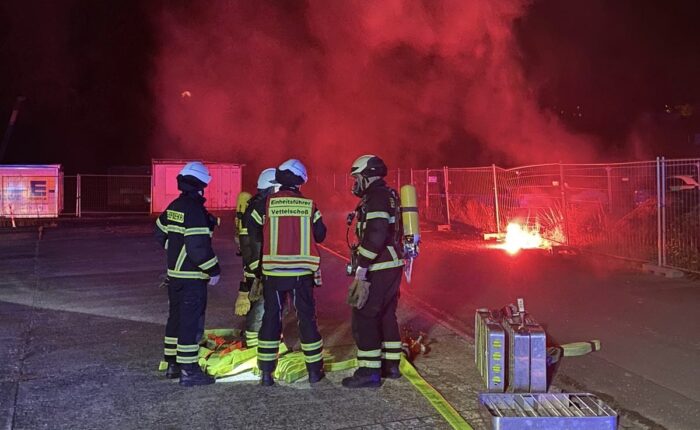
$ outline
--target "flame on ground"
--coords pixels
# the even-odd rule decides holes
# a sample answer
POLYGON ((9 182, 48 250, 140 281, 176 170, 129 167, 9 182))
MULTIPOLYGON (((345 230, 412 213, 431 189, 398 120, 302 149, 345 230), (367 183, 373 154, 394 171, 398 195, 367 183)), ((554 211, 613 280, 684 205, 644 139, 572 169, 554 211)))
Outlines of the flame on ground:
POLYGON ((512 255, 517 253, 522 249, 546 248, 548 246, 548 242, 542 238, 537 230, 531 230, 524 226, 514 222, 511 222, 507 227, 505 240, 502 246, 505 251, 512 255))

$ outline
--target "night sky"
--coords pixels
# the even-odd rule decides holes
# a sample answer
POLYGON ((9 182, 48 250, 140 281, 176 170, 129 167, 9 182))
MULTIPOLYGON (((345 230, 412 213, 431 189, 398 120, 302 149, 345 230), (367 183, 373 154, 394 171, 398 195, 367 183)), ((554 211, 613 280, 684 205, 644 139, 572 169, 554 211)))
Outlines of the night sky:
MULTIPOLYGON (((540 135, 537 130, 505 129, 495 135, 478 123, 493 121, 493 129, 511 121, 511 113, 533 108, 550 130, 541 137, 571 135, 561 145, 582 146, 583 138, 591 150, 581 151, 581 161, 637 159, 658 156, 698 156, 700 147, 687 139, 700 131, 700 13, 697 1, 670 1, 544 0, 525 3, 509 0, 503 32, 488 25, 486 43, 478 37, 459 39, 479 45, 468 53, 489 66, 477 71, 464 66, 472 63, 454 43, 438 39, 460 34, 453 21, 444 25, 451 31, 436 29, 450 14, 451 2, 406 1, 411 7, 402 23, 414 13, 430 21, 430 38, 392 27, 391 36, 379 40, 373 35, 349 45, 341 27, 336 40, 333 28, 319 28, 330 14, 343 23, 360 8, 357 2, 328 1, 197 2, 145 1, 48 0, 44 1, 5 1, 0 4, 0 130, 4 131, 16 96, 26 96, 3 163, 62 163, 67 172, 100 173, 111 166, 146 165, 152 157, 193 157, 255 164, 262 145, 274 147, 269 163, 300 151, 316 152, 353 144, 333 138, 334 128, 347 135, 355 122, 366 127, 353 138, 360 140, 359 149, 370 151, 398 142, 388 158, 419 168, 421 159, 436 165, 466 166, 478 164, 552 161, 543 154, 515 154, 519 148, 498 143, 522 135, 525 142, 540 135), (493 107, 474 89, 482 79, 488 82, 501 65, 514 68, 518 89, 496 97, 493 107), (355 84, 350 95, 343 93, 343 86, 351 77, 338 73, 342 49, 352 54, 368 47, 367 80, 355 84), (405 155, 417 140, 432 148, 429 157, 405 155), (358 112, 368 109, 381 119, 370 127, 358 112), (507 46, 508 58, 502 62, 496 59, 498 42, 507 46), (474 106, 459 97, 462 90, 477 101, 474 106), (502 33, 513 35, 514 41, 496 42, 502 33), (413 117, 415 108, 415 131, 403 134, 413 117), (181 92, 192 89, 191 103, 181 92), (515 98, 514 106, 498 108, 515 98), (255 61, 270 55, 270 63, 255 61), (450 106, 437 114, 435 106, 450 106), (435 104, 415 103, 429 99, 435 104)), ((375 23, 379 12, 362 10, 375 23)), ((464 15, 485 12, 461 9, 464 15)), ((382 21, 373 30, 382 35, 382 21)))

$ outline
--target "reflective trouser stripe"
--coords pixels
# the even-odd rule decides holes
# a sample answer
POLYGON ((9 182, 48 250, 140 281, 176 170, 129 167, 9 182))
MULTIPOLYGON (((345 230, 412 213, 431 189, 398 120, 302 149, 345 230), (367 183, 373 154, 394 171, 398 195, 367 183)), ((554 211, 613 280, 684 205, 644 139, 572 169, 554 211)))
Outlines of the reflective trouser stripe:
POLYGON ((175 357, 177 354, 177 339, 178 338, 165 336, 164 339, 164 356, 169 357, 175 357))
POLYGON ((361 358, 377 358, 381 356, 381 351, 380 349, 370 350, 362 350, 358 349, 357 354, 358 359, 361 358))
POLYGON ((246 344, 248 348, 258 347, 258 333, 256 332, 247 331, 245 332, 246 338, 246 344))
POLYGON ((319 349, 323 346, 323 342, 324 341, 320 340, 319 341, 307 344, 301 343, 301 347, 303 351, 313 351, 317 349, 319 349))
POLYGON ((381 368, 381 361, 375 360, 362 360, 358 358, 358 366, 360 367, 371 368, 376 369, 381 368))
POLYGON ((281 341, 275 341, 259 340, 259 346, 262 348, 272 348, 276 349, 279 348, 280 342, 281 341))
POLYGON ((198 357, 199 344, 185 345, 177 344, 177 362, 183 364, 190 364, 197 363, 198 357))
POLYGON ((264 340, 258 339, 257 355, 258 361, 276 361, 278 354, 280 342, 279 340, 269 341, 271 340, 264 340))
POLYGON ((304 356, 306 364, 307 363, 314 363, 320 361, 322 358, 322 353, 317 353, 319 354, 311 355, 306 355, 304 356))
POLYGON ((305 362, 308 363, 314 363, 322 360, 322 354, 323 340, 321 339, 317 341, 310 343, 301 343, 301 348, 304 354, 305 362))
POLYGON ((387 341, 382 343, 382 359, 387 360, 400 360, 402 352, 402 343, 399 341, 387 341))
POLYGON ((400 360, 402 352, 383 352, 382 355, 382 359, 389 360, 400 360))
POLYGON ((357 352, 358 366, 360 367, 371 368, 376 369, 381 367, 381 349, 371 350, 364 350, 358 349, 357 352))
POLYGON ((275 361, 277 358, 278 353, 264 353, 258 352, 257 356, 258 360, 263 361, 275 361))

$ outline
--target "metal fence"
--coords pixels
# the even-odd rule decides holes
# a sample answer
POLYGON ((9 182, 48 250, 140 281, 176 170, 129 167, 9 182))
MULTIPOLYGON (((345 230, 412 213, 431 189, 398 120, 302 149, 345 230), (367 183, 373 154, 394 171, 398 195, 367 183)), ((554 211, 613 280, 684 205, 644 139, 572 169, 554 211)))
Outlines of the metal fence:
POLYGON ((75 186, 75 212, 77 216, 88 215, 113 214, 150 214, 151 200, 151 175, 77 175, 75 186))
MULTIPOLYGON (((516 221, 537 230, 552 242, 572 246, 601 254, 642 262, 654 262, 659 265, 700 273, 700 159, 667 160, 661 157, 654 161, 600 164, 544 164, 503 169, 496 166, 471 168, 405 169, 389 171, 387 182, 394 187, 411 182, 417 189, 422 220, 439 225, 446 224, 462 231, 484 233, 503 233, 510 222, 516 221)), ((351 185, 347 175, 333 175, 320 181, 325 184, 324 190, 346 193, 351 185)))
MULTIPOLYGON (((424 221, 470 232, 487 233, 503 233, 510 222, 517 221, 537 230, 549 240, 602 254, 638 261, 655 262, 659 265, 700 273, 700 159, 665 159, 661 157, 654 161, 601 164, 545 164, 504 169, 496 166, 471 168, 404 169, 389 170, 386 180, 394 189, 411 182, 417 189, 421 216, 424 221)), ((78 175, 62 177, 2 177, 0 200, 0 217, 37 217, 65 215, 149 214, 151 204, 151 175, 78 175)), ((351 179, 346 173, 313 177, 310 185, 314 194, 330 196, 329 207, 342 224, 346 207, 352 206, 351 179)))

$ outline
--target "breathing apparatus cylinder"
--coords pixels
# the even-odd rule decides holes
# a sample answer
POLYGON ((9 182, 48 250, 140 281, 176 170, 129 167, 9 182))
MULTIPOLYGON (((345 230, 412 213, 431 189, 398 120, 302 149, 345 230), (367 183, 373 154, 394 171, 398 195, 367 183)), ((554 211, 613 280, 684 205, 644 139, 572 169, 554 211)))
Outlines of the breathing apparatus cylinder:
POLYGON ((403 185, 400 190, 401 213, 403 228, 403 239, 404 253, 407 257, 412 258, 418 255, 418 247, 420 240, 420 232, 418 210, 416 188, 412 185, 403 185))
POLYGON ((247 206, 248 202, 252 197, 252 195, 246 191, 242 191, 237 195, 236 214, 236 227, 239 232, 242 227, 242 218, 247 206))

